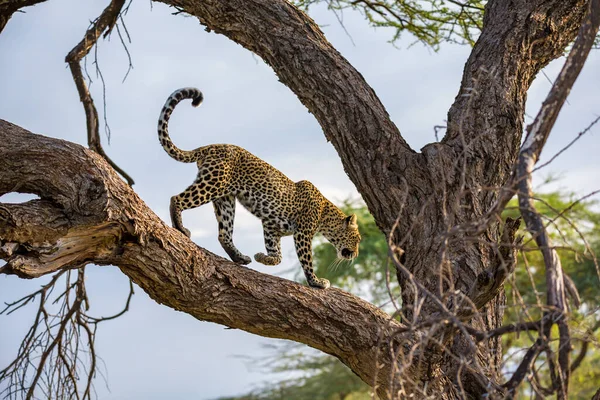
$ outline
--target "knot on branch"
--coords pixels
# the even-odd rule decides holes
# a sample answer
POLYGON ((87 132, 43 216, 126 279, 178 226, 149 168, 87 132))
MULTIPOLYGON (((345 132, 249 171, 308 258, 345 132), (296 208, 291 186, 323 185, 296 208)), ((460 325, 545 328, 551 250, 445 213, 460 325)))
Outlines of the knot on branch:
MULTIPOLYGON (((515 235, 520 226, 521 218, 514 219, 507 216, 503 229, 500 240, 497 244, 495 255, 492 260, 490 267, 483 271, 479 274, 469 296, 473 302, 474 306, 479 309, 496 296, 502 288, 505 280, 514 270, 516 263, 516 257, 517 249, 524 237, 515 235)), ((477 310, 469 310, 474 313, 477 310)))

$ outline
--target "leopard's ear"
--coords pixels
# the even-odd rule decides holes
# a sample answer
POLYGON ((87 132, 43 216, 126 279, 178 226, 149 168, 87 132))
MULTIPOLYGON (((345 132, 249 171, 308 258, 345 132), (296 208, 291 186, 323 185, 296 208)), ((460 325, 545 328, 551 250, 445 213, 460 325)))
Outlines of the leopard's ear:
POLYGON ((357 216, 354 214, 352 214, 345 219, 344 223, 345 227, 353 229, 358 229, 357 220, 357 216))

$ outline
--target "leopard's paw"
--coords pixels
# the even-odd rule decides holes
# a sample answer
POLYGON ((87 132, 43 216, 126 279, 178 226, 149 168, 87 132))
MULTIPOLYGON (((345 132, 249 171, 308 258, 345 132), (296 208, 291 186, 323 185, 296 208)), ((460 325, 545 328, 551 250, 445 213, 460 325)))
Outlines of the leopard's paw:
POLYGON ((327 279, 321 278, 316 278, 316 279, 309 281, 308 282, 311 287, 322 289, 326 289, 330 287, 330 283, 327 279))
POLYGON ((263 253, 256 253, 254 257, 255 260, 260 263, 266 265, 272 266, 277 265, 278 265, 282 259, 274 256, 269 256, 263 253))
POLYGON ((252 262, 251 258, 245 255, 241 254, 232 259, 232 261, 238 264, 242 265, 246 265, 252 262))

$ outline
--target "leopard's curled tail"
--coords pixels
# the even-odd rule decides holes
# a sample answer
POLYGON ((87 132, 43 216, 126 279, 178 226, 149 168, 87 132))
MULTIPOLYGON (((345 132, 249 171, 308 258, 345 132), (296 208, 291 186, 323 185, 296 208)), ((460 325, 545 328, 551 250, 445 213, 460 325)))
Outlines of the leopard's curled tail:
POLYGON ((175 107, 181 100, 191 98, 192 100, 192 106, 197 107, 203 102, 203 95, 201 91, 195 88, 188 87, 177 90, 170 95, 161 111, 158 123, 158 134, 159 140, 165 150, 170 156, 178 161, 188 163, 197 161, 198 155, 197 151, 187 151, 179 149, 172 141, 168 133, 168 122, 175 107))

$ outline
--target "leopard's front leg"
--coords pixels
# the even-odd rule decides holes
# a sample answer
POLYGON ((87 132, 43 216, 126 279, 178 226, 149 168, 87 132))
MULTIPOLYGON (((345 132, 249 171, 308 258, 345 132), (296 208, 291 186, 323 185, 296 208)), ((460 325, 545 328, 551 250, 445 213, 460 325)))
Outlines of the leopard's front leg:
POLYGON ((325 289, 330 287, 330 282, 326 279, 317 277, 314 273, 312 261, 312 239, 315 233, 307 230, 299 230, 294 233, 294 240, 297 254, 308 283, 312 287, 325 289))
POLYGON ((263 226, 264 231, 264 235, 265 247, 267 251, 267 254, 261 253, 257 253, 254 257, 256 261, 265 265, 273 266, 277 265, 281 262, 282 258, 281 249, 281 235, 278 231, 267 226, 263 226))

